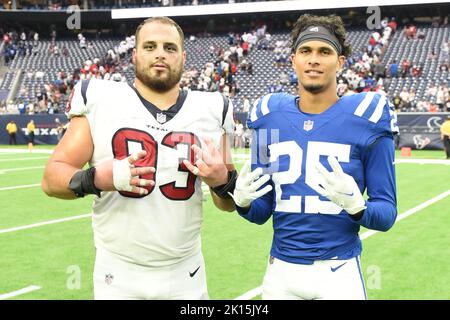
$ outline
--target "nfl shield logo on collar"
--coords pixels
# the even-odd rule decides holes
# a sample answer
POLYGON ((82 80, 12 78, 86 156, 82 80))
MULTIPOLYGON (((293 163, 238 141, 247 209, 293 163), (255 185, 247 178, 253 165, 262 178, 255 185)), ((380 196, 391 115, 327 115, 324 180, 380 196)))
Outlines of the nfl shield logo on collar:
POLYGON ((310 120, 305 120, 307 121, 304 121, 303 129, 306 131, 309 131, 313 129, 313 126, 314 122, 310 120))
POLYGON ((107 285, 111 285, 113 281, 114 277, 112 274, 106 274, 105 277, 105 282, 107 285))
POLYGON ((164 113, 157 113, 156 118, 157 121, 162 124, 166 122, 167 121, 166 116, 164 113))

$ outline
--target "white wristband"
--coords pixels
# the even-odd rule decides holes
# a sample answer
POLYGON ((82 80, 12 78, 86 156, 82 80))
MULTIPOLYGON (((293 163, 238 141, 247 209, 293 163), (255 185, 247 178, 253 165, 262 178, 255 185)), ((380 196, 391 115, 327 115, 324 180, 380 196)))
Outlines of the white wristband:
POLYGON ((125 158, 121 160, 114 159, 113 162, 113 177, 114 187, 119 191, 130 191, 132 190, 132 186, 130 184, 131 176, 130 165, 128 159, 129 158, 125 158))

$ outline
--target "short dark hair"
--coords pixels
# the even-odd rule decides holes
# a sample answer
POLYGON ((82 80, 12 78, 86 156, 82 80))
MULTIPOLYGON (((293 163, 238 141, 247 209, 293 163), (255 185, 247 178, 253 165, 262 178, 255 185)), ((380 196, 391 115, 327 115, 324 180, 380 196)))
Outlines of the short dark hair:
POLYGON ((351 46, 346 40, 346 31, 341 17, 335 15, 321 16, 306 14, 300 16, 294 25, 293 29, 291 33, 291 49, 294 54, 294 46, 297 39, 300 33, 306 29, 311 26, 321 26, 329 30, 338 40, 343 49, 342 50, 342 54, 345 56, 349 56, 351 53, 351 46))
POLYGON ((140 31, 145 24, 150 23, 156 22, 173 26, 176 28, 179 34, 181 40, 182 50, 184 50, 184 34, 180 26, 173 20, 167 17, 152 17, 143 21, 137 28, 135 34, 135 42, 137 46, 138 40, 138 36, 140 31))

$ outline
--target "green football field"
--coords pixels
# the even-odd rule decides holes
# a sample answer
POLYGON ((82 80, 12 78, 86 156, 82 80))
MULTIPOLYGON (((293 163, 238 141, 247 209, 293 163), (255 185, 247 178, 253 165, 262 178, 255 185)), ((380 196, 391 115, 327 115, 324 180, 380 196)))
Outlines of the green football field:
MULTIPOLYGON (((24 152, 25 146, 16 147, 0 146, 0 299, 93 299, 92 275, 94 258, 93 238, 90 217, 92 197, 71 201, 49 198, 40 189, 42 174, 51 146, 38 146, 32 154, 24 152)), ((450 299, 450 232, 450 161, 423 161, 419 159, 444 159, 444 151, 413 151, 412 156, 407 158, 398 157, 397 172, 398 207, 399 219, 390 231, 369 234, 364 229, 359 233, 363 239, 362 265, 369 299, 450 299)), ((202 231, 203 250, 206 263, 210 299, 234 299, 243 295, 251 299, 260 299, 259 290, 264 274, 272 237, 272 226, 270 221, 262 226, 251 224, 234 213, 219 212, 208 199, 204 204, 204 223, 202 231)), ((235 151, 235 163, 239 168, 243 163, 245 150, 235 151)))

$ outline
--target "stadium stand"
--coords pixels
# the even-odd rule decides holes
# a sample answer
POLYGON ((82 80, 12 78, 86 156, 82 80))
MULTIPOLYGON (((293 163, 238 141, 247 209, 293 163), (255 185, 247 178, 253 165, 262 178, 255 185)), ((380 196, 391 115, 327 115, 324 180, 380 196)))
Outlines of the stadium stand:
MULTIPOLYGON (((68 55, 52 53, 52 42, 48 40, 40 40, 31 52, 21 56, 17 54, 9 64, 10 70, 21 70, 25 71, 16 97, 21 101, 33 101, 45 90, 45 86, 56 82, 59 72, 63 71, 71 76, 77 69, 82 69, 84 61, 104 58, 109 50, 117 47, 122 39, 104 39, 93 41, 88 41, 87 49, 81 49, 78 40, 57 40, 55 43, 59 50, 67 49, 68 55)), ((445 55, 441 54, 434 60, 426 59, 431 49, 436 49, 440 53, 442 44, 449 36, 448 28, 419 27, 418 31, 424 33, 425 38, 407 40, 401 32, 395 33, 381 63, 386 65, 393 60, 399 61, 406 58, 413 62, 421 62, 422 73, 420 77, 413 77, 409 74, 404 77, 394 77, 385 89, 388 94, 392 98, 404 89, 416 91, 414 104, 424 99, 427 90, 433 83, 446 84, 450 80, 448 71, 440 71, 439 65, 445 55)), ((283 72, 288 75, 292 73, 290 63, 284 63, 277 68, 275 44, 282 43, 289 46, 289 34, 275 34, 270 37, 269 48, 254 48, 245 59, 253 64, 253 74, 238 70, 234 79, 239 84, 240 90, 234 97, 236 110, 242 110, 244 95, 252 101, 267 92, 270 85, 279 86, 274 90, 287 90, 295 93, 295 84, 279 84, 279 77, 283 72)), ((186 69, 195 68, 200 74, 208 60, 217 65, 218 54, 204 48, 229 49, 227 35, 208 37, 199 37, 194 40, 186 39, 186 49, 188 53, 186 69)), ((354 29, 349 32, 349 41, 352 45, 354 52, 362 52, 367 45, 371 32, 366 30, 360 30, 354 29)), ((122 60, 126 61, 122 66, 121 75, 131 82, 134 76, 133 66, 129 64, 130 53, 122 60)), ((5 77, 0 89, 10 89, 15 72, 8 72, 5 77)), ((59 110, 66 101, 67 94, 61 97, 59 110)), ((34 44, 33 40, 25 41, 25 47, 34 44)), ((436 103, 436 98, 432 97, 431 102, 436 103)))
MULTIPOLYGON (((338 76, 338 95, 364 91, 385 91, 399 111, 443 111, 449 107, 449 62, 450 30, 445 19, 437 24, 430 19, 428 23, 413 25, 399 18, 399 27, 382 42, 389 21, 385 18, 382 22, 383 29, 377 34, 360 22, 348 27, 348 39, 353 49, 352 56, 348 58, 345 68, 338 76), (395 60, 398 64, 398 75, 391 75, 391 65, 395 60), (404 67, 403 60, 409 60, 409 65, 404 67)), ((61 113, 75 82, 89 75, 90 71, 97 77, 132 82, 134 78, 134 67, 131 63, 131 47, 122 52, 120 48, 125 39, 114 35, 120 33, 111 33, 106 37, 101 35, 93 36, 83 42, 73 34, 69 36, 38 39, 39 35, 27 29, 28 35, 22 32, 23 27, 19 25, 3 31, 2 55, 7 67, 0 70, 0 113, 19 113, 28 111, 21 105, 34 106, 32 112, 61 113), (48 101, 47 107, 38 107, 43 101, 48 101), (3 100, 8 93, 13 101, 3 100)), ((297 81, 289 60, 289 46, 290 36, 284 23, 282 28, 268 28, 261 31, 261 19, 252 22, 246 29, 251 35, 236 32, 228 34, 219 32, 188 33, 185 42, 187 53, 186 71, 182 78, 181 87, 190 90, 219 90, 232 99, 237 112, 244 111, 244 100, 247 106, 264 93, 279 91, 296 92, 297 81), (246 40, 252 48, 245 55, 236 43, 242 44, 245 37, 256 37, 257 41, 246 40)), ((104 1, 79 1, 79 3, 108 8, 121 4, 121 8, 142 5, 143 1, 104 1)), ((198 0, 197 4, 224 3, 229 1, 204 1, 198 0)), ((190 5, 191 1, 174 1, 172 5, 190 5)), ((145 1, 146 5, 160 5, 162 1, 145 1)), ((63 6, 73 1, 50 1, 51 5, 60 2, 63 6)), ((48 2, 32 1, 39 4, 48 2)), ((30 2, 22 1, 22 6, 30 2)))

